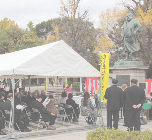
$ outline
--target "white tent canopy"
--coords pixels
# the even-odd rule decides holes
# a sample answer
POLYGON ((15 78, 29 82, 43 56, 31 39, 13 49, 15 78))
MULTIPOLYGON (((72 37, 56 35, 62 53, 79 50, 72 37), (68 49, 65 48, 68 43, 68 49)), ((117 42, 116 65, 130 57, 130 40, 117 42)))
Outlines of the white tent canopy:
POLYGON ((15 74, 15 78, 18 79, 24 77, 25 79, 29 75, 33 78, 37 78, 44 77, 42 78, 53 77, 57 77, 55 76, 62 77, 100 77, 100 72, 96 69, 82 57, 63 41, 59 41, 57 42, 56 42, 40 46, 26 49, 6 54, 4 54, 0 55, 0 65, 1 63, 0 72, 0 78, 4 78, 8 77, 8 78, 12 77, 13 74, 15 74))

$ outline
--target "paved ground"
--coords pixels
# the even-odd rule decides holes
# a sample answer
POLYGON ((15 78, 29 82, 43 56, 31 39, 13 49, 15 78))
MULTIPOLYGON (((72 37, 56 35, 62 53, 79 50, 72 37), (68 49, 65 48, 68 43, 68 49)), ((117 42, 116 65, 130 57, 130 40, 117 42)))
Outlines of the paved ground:
MULTIPOLYGON (((88 125, 85 121, 83 117, 80 117, 80 119, 79 123, 71 123, 71 126, 69 122, 64 123, 64 127, 62 124, 62 121, 59 119, 56 121, 55 126, 58 129, 54 130, 47 130, 42 128, 43 124, 43 122, 41 125, 38 131, 36 128, 37 128, 37 124, 34 124, 32 127, 32 132, 23 132, 15 131, 15 135, 16 133, 18 135, 20 140, 41 140, 45 139, 58 140, 86 140, 87 132, 94 130, 97 128, 101 128, 101 126, 97 125, 88 125)), ((144 131, 148 129, 152 131, 152 120, 149 120, 147 124, 141 126, 141 131, 144 131)), ((123 126, 123 119, 120 119, 119 122, 119 129, 126 131, 127 128, 123 126)), ((103 109, 103 125, 106 126, 106 109, 103 109)), ((6 140, 9 138, 3 137, 2 140, 6 140)))
MULTIPOLYGON (((24 140, 42 140, 46 139, 57 140, 86 140, 87 132, 94 130, 97 128, 101 128, 101 126, 97 125, 88 125, 85 121, 83 117, 80 117, 80 119, 79 123, 71 123, 71 126, 68 122, 64 123, 64 126, 62 126, 62 122, 61 120, 57 120, 55 124, 56 130, 50 130, 42 129, 43 124, 41 124, 41 129, 40 127, 38 131, 36 128, 37 128, 37 124, 32 125, 34 126, 29 125, 32 127, 32 132, 23 132, 15 131, 15 135, 16 134, 20 137, 17 139, 24 140)), ((148 129, 152 131, 152 120, 148 120, 148 122, 146 125, 142 125, 141 127, 141 131, 144 131, 148 129)), ((62 90, 63 90, 61 86, 56 91, 57 87, 50 87, 49 86, 48 91, 52 91, 51 94, 56 95, 59 90, 59 94, 61 94, 62 90)), ((105 107, 102 111, 103 117, 103 126, 106 126, 107 118, 106 114, 107 114, 105 107)), ((123 126, 123 119, 120 119, 119 122, 119 129, 126 131, 127 128, 123 126)), ((40 91, 45 88, 43 86, 39 87, 33 87, 32 86, 31 91, 38 90, 40 91)), ((0 138, 3 140, 8 140, 8 139, 5 135, 2 139, 0 135, 0 138)), ((26 90, 28 90, 27 88, 26 90)))

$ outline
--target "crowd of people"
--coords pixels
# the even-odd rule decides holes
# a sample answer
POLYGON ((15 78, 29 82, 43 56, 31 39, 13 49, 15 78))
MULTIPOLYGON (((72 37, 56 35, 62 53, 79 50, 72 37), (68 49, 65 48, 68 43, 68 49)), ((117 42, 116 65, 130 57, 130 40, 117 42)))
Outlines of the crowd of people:
MULTIPOLYGON (((17 129, 21 131, 22 132, 28 132, 32 131, 28 128, 30 120, 31 121, 38 121, 40 117, 40 113, 44 122, 49 122, 49 125, 44 125, 43 128, 47 128, 49 130, 53 130, 57 128, 53 127, 55 120, 57 116, 57 111, 55 107, 53 106, 57 103, 56 102, 52 95, 49 95, 48 99, 50 100, 48 104, 46 105, 44 102, 47 97, 43 89, 40 94, 38 91, 36 91, 32 93, 29 91, 24 91, 24 93, 21 89, 20 92, 16 92, 15 90, 14 101, 14 129, 17 129), (33 108, 38 110, 40 112, 33 112, 33 108)), ((5 120, 9 121, 11 115, 13 95, 12 91, 8 91, 8 92, 1 91, 0 94, 0 134, 6 134, 1 130, 5 128, 5 120), (10 114, 6 114, 5 111, 9 111, 10 113, 10 114)))
MULTIPOLYGON (((44 123, 43 128, 47 128, 49 130, 55 130, 56 128, 54 127, 55 121, 59 114, 70 114, 64 121, 69 121, 78 122, 81 109, 81 116, 86 116, 85 119, 88 124, 96 124, 98 113, 98 111, 92 103, 89 92, 85 92, 81 101, 81 107, 73 100, 73 96, 71 92, 70 94, 69 84, 62 93, 59 101, 57 102, 53 96, 53 95, 46 96, 45 90, 42 90, 40 94, 38 90, 37 90, 32 93, 29 91, 25 91, 19 90, 19 92, 14 91, 14 125, 13 123, 14 128, 19 130, 22 132, 28 132, 33 131, 28 128, 30 121, 39 121, 41 116, 44 123), (63 111, 59 111, 58 108, 61 104, 65 108, 65 112, 63 111), (72 107, 66 107, 70 105, 72 107), (57 105, 58 107, 54 106, 57 105)), ((105 93, 105 97, 107 100, 107 128, 112 128, 112 120, 114 121, 113 128, 118 129, 119 114, 119 110, 123 107, 124 119, 124 126, 128 126, 128 131, 134 130, 140 130, 140 111, 145 100, 145 90, 137 86, 137 80, 132 78, 131 83, 131 87, 129 87, 125 84, 122 85, 122 89, 117 86, 119 80, 113 79, 112 82, 112 86, 108 88, 105 93)), ((0 96, 0 134, 6 134, 3 130, 5 127, 5 121, 11 120, 12 105, 13 95, 12 91, 7 92, 3 89, 1 89, 0 96), (8 110, 9 114, 6 113, 8 110)), ((60 117, 61 120, 65 118, 60 117)))
MULTIPOLYGON (((73 100, 73 95, 70 91, 69 84, 62 93, 61 96, 60 100, 57 102, 53 96, 53 95, 46 96, 46 94, 44 90, 42 90, 40 94, 38 90, 37 90, 31 93, 31 91, 24 91, 20 89, 19 92, 14 91, 14 123, 13 125, 14 129, 19 130, 22 132, 28 132, 33 131, 27 127, 29 127, 29 122, 39 121, 39 120, 41 116, 44 123, 43 128, 47 128, 47 130, 55 130, 56 128, 54 127, 55 121, 58 115, 58 114, 62 114, 64 113, 69 114, 69 117, 62 121, 70 121, 77 122, 79 121, 80 109, 79 105, 73 100), (65 107, 65 112, 60 112, 59 113, 58 108, 61 104, 65 107), (71 106, 71 108, 67 107, 66 108, 67 104, 71 106), (35 111, 35 110, 35 109, 39 111, 35 111)), ((0 134, 2 135, 6 134, 4 130, 6 125, 5 120, 9 121, 11 117, 12 113, 12 109, 13 103, 12 105, 13 96, 13 92, 11 91, 6 92, 5 90, 1 90, 0 95, 0 134), (10 114, 6 114, 6 111, 10 112, 8 113, 10 114)), ((88 116, 89 113, 91 118, 87 117, 89 118, 85 121, 89 122, 92 117, 92 122, 96 123, 97 117, 97 112, 95 112, 95 108, 92 104, 92 103, 90 99, 90 94, 86 91, 83 96, 83 98, 81 102, 81 114, 84 116, 88 116)), ((65 118, 61 118, 59 119, 63 119, 65 118)))
POLYGON ((123 107, 124 117, 124 126, 128 127, 128 129, 126 130, 130 131, 135 130, 140 131, 140 112, 144 103, 146 98, 144 89, 141 88, 137 86, 137 79, 132 79, 131 82, 131 86, 129 87, 125 84, 122 85, 122 89, 118 87, 117 88, 118 81, 117 79, 113 79, 112 82, 112 86, 108 88, 107 89, 105 93, 105 97, 107 100, 107 128, 112 128, 112 115, 113 117, 114 124, 113 125, 114 129, 118 129, 119 114, 119 110, 123 107))

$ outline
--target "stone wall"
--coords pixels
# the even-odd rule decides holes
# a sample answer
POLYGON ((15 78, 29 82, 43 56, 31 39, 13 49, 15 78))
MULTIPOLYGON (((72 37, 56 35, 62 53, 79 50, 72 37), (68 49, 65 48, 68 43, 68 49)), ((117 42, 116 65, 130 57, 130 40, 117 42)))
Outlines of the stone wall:
POLYGON ((144 69, 112 69, 112 73, 113 71, 112 76, 114 78, 116 78, 116 75, 130 75, 130 80, 134 78, 138 80, 138 86, 140 82, 141 83, 145 83, 146 74, 146 70, 144 69))

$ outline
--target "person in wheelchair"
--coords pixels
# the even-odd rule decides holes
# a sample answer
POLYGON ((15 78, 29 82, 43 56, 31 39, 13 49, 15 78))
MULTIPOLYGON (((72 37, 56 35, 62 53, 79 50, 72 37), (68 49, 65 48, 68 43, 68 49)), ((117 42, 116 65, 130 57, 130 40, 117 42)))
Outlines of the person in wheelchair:
POLYGON ((80 109, 79 109, 79 105, 75 103, 75 101, 72 99, 73 95, 71 93, 68 94, 68 99, 66 100, 66 103, 67 105, 71 105, 73 107, 73 110, 72 110, 72 108, 68 108, 68 109, 66 109, 67 114, 73 113, 73 116, 74 117, 73 120, 74 122, 78 122, 79 114, 80 114, 80 109), (74 112, 73 111, 74 111, 74 112))
POLYGON ((96 124, 96 122, 98 114, 97 110, 95 110, 95 107, 94 107, 90 98, 90 94, 87 92, 85 92, 83 97, 81 101, 81 114, 82 116, 86 116, 87 118, 86 119, 87 123, 92 124, 92 123, 96 124))

